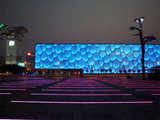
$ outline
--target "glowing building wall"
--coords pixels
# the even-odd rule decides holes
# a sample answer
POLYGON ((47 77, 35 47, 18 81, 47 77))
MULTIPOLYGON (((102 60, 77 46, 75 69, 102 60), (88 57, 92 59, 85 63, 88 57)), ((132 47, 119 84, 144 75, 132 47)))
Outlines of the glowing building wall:
MULTIPOLYGON (((83 69, 84 73, 99 73, 103 72, 112 73, 120 73, 120 71, 134 72, 137 73, 142 71, 141 66, 142 68, 141 59, 141 46, 139 45, 114 44, 36 44, 35 49, 35 68, 38 69, 83 69), (109 71, 103 71, 102 70, 106 69, 109 71), (110 72, 109 69, 111 70, 110 72)), ((145 57, 145 62, 146 72, 149 72, 146 70, 156 65, 160 65, 160 45, 146 45, 145 50, 146 50, 145 57)))

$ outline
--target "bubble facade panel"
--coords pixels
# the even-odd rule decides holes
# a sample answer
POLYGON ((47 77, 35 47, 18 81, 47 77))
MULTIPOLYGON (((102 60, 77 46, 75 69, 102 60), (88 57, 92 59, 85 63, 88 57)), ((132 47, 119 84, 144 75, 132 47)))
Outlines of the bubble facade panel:
MULTIPOLYGON (((84 74, 85 73, 100 73, 104 72, 109 73, 123 73, 126 69, 126 72, 137 73, 142 72, 141 55, 142 57, 141 50, 141 45, 137 45, 117 44, 36 44, 35 49, 35 68, 38 69, 83 69, 84 74)), ((145 62, 146 72, 150 72, 147 70, 154 66, 159 65, 160 65, 160 45, 146 45, 145 48, 145 62)))

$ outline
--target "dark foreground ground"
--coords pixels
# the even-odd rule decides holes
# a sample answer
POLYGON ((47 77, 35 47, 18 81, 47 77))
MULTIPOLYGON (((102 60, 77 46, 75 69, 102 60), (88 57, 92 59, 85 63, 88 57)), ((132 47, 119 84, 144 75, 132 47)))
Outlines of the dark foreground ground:
POLYGON ((11 119, 23 119, 46 120, 160 120, 160 106, 159 102, 160 90, 160 81, 133 79, 98 78, 94 79, 77 78, 64 79, 28 78, 17 79, 11 78, 13 79, 0 80, 0 120, 11 119))

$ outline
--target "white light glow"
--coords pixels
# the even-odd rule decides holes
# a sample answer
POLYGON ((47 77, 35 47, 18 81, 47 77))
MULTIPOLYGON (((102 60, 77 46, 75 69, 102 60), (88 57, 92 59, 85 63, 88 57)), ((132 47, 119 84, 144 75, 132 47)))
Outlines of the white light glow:
POLYGON ((139 23, 137 24, 142 23, 144 22, 144 17, 140 17, 142 18, 137 18, 135 19, 136 23, 139 23))
POLYGON ((145 22, 144 21, 144 18, 140 18, 141 23, 145 22))
POLYGON ((9 46, 15 46, 15 41, 11 40, 9 42, 9 46))
POLYGON ((25 67, 25 64, 20 62, 19 61, 18 66, 25 67))
POLYGON ((136 23, 140 23, 139 19, 136 19, 136 23))

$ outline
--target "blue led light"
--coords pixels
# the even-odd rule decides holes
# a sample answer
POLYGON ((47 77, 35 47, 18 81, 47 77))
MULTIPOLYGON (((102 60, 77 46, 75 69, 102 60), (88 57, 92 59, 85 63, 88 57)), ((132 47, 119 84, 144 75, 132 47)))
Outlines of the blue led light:
MULTIPOLYGON (((83 69, 84 73, 100 73, 102 69, 107 69, 106 73, 120 73, 120 71, 122 71, 127 70, 125 71, 132 70, 129 72, 133 73, 133 71, 136 73, 143 70, 141 70, 142 65, 141 64, 141 47, 140 45, 136 45, 114 44, 37 44, 35 48, 36 53, 35 54, 35 68, 38 69, 83 69), (93 71, 90 70, 92 69, 93 71), (108 70, 110 69, 111 71, 108 70)), ((160 45, 146 45, 145 48, 146 53, 145 54, 145 66, 147 69, 160 64, 160 45)))

